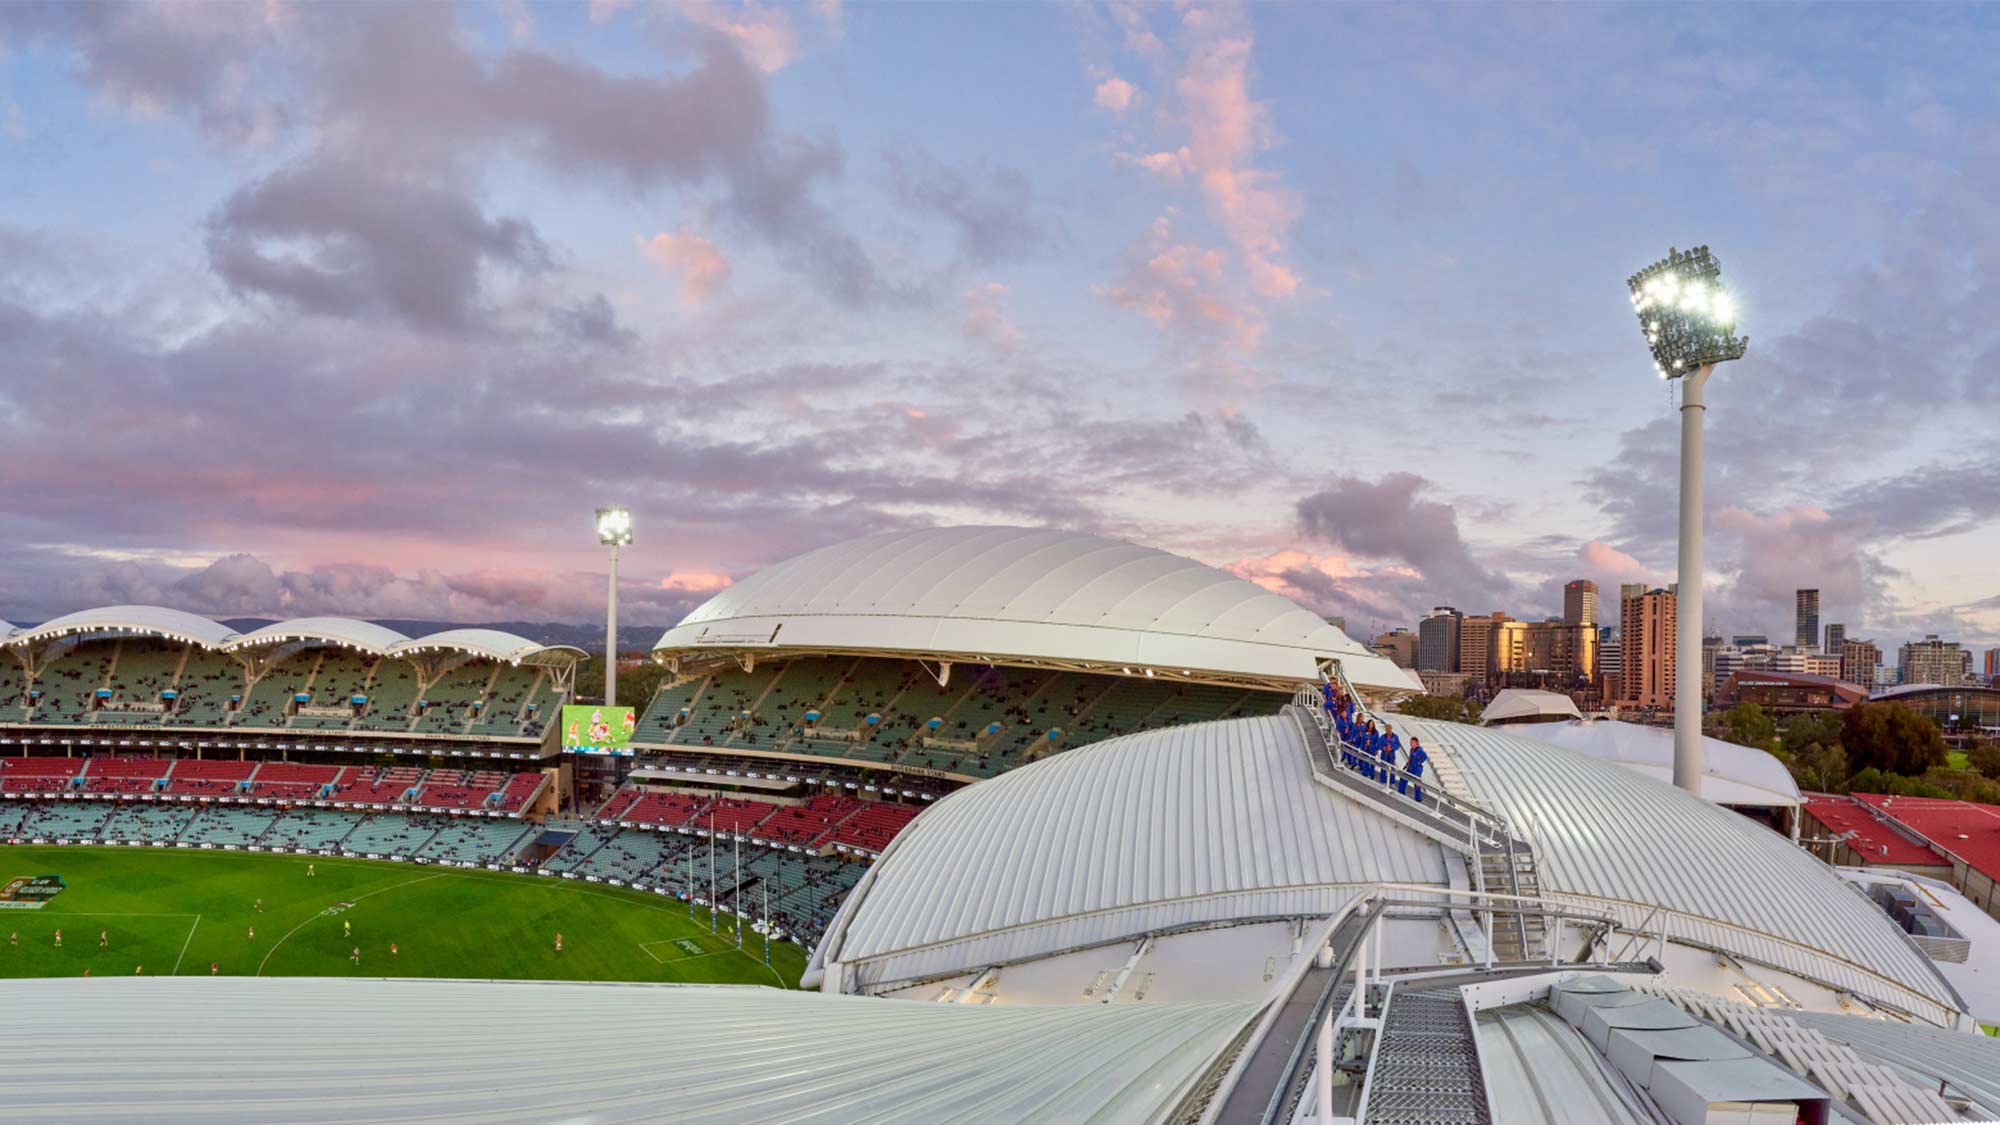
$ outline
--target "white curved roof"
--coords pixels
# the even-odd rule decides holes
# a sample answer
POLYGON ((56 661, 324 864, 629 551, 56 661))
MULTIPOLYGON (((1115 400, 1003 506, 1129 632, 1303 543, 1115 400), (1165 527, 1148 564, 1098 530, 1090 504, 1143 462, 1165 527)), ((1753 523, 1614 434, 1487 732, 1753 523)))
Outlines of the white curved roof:
POLYGON ((1637 772, 1521 734, 1397 716, 1393 727, 1417 735, 1461 777, 1473 798, 1507 816, 1533 842, 1542 890, 1584 900, 1594 908, 1628 912, 1635 921, 1653 904, 1684 913, 1669 926, 1670 935, 1710 944, 1927 1016, 1926 1002, 1954 1010, 1963 1008, 1951 988, 1888 915, 1813 856, 1762 824, 1637 772))
MULTIPOLYGON (((1512 729, 1511 733, 1547 742, 1631 769, 1655 780, 1671 784, 1674 749, 1672 728, 1646 726, 1601 718, 1597 720, 1534 724, 1512 729)), ((1746 807, 1798 807, 1804 798, 1784 764, 1764 751, 1704 736, 1702 796, 1718 804, 1746 807)))
POLYGON ((1441 847, 1315 782, 1299 728, 1291 715, 1278 715, 1160 729, 1114 738, 1039 761, 954 793, 923 813, 903 831, 843 905, 807 974, 809 988, 827 960, 853 964, 858 984, 922 977, 1029 957, 1187 924, 1262 916, 1332 914, 1361 886, 1380 882, 1445 883, 1441 847))
POLYGON ((1542 690, 1507 688, 1499 692, 1481 713, 1481 722, 1492 723, 1561 716, 1580 719, 1581 715, 1572 699, 1566 694, 1542 690))
POLYGON ((1314 680, 1320 658, 1338 658, 1356 686, 1399 691, 1421 690, 1415 678, 1298 604, 1217 568, 1152 548, 1082 533, 1017 527, 950 527, 886 533, 825 547, 770 566, 716 595, 661 638, 656 651, 772 649, 890 652, 1005 663, 1043 661, 1163 670, 1292 683, 1314 680))
POLYGON ((23 644, 65 635, 98 632, 118 632, 159 636, 216 649, 238 635, 233 630, 215 621, 179 610, 159 606, 125 605, 88 609, 56 618, 34 628, 19 630, 6 640, 8 644, 23 644))
POLYGON ((582 649, 563 645, 545 645, 517 635, 498 630, 479 628, 462 628, 442 631, 396 642, 385 649, 388 655, 402 657, 430 651, 455 651, 512 663, 569 663, 585 655, 582 649))
POLYGON ((231 649, 254 647, 298 641, 315 641, 347 646, 380 655, 396 644, 409 640, 405 635, 374 623, 355 619, 338 617, 310 617, 273 623, 237 637, 224 646, 231 649))
POLYGON ((803 993, 765 987, 307 978, 80 977, 0 981, 0 1002, 9 1011, 46 1013, 49 1018, 0 1020, 0 1053, 15 1073, 34 1077, 8 1091, 7 1114, 26 1120, 165 1120, 209 1122, 510 1121, 844 1122, 925 1125, 938 1121, 1139 1123, 1164 1120, 1260 1009, 1260 1002, 1202 1004, 952 1005, 803 993), (468 1029, 570 1027, 586 1012, 590 1033, 555 1035, 536 1045, 531 1066, 468 1029), (259 1018, 273 1011, 312 1012, 311 1019, 259 1018))

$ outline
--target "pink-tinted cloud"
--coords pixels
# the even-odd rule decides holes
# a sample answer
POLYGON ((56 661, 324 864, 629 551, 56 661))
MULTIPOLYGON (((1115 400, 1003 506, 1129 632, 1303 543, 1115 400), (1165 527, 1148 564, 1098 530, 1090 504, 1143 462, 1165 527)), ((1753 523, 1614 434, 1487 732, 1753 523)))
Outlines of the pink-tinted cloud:
POLYGON ((677 7, 693 23, 723 35, 734 43, 744 56, 766 74, 776 73, 798 57, 800 46, 796 28, 786 10, 762 6, 754 0, 748 0, 739 6, 713 0, 683 0, 677 7))
POLYGON ((1223 341, 1243 352, 1255 349, 1263 328, 1262 313, 1252 305, 1233 299, 1226 277, 1227 259, 1223 250, 1177 239, 1173 224, 1173 210, 1157 218, 1141 248, 1132 256, 1123 275, 1115 282, 1097 287, 1096 293, 1117 307, 1140 314, 1161 328, 1192 337, 1223 341))
POLYGON ((1115 113, 1123 114, 1132 106, 1136 93, 1133 84, 1113 74, 1097 84, 1094 91, 1094 102, 1097 107, 1115 113))
POLYGON ((1633 556, 1600 540, 1591 540, 1578 549, 1578 559, 1587 573, 1609 583, 1638 582, 1657 584, 1665 579, 1662 574, 1643 564, 1633 556))
POLYGON ((1123 159, 1170 183, 1179 183, 1184 179, 1192 162, 1192 153, 1188 147, 1182 146, 1176 149, 1136 155, 1124 155, 1123 159))
POLYGON ((1273 143, 1269 107, 1250 94, 1250 62, 1253 38, 1237 16, 1214 9, 1193 8, 1182 19, 1192 44, 1175 86, 1184 107, 1191 157, 1188 163, 1218 224, 1223 228, 1242 257, 1255 291, 1265 297, 1291 297, 1299 290, 1299 277, 1284 260, 1290 231, 1301 210, 1297 194, 1284 186, 1276 173, 1254 167, 1254 158, 1273 143))
POLYGON ((1005 303, 1010 289, 1004 284, 993 281, 972 286, 964 295, 965 311, 963 330, 968 337, 988 343, 1004 351, 1012 351, 1020 344, 1021 331, 1006 312, 1005 303))
POLYGON ((717 246, 706 238, 685 229, 677 233, 661 233, 641 243, 642 253, 660 268, 680 278, 682 304, 697 305, 728 285, 731 272, 730 263, 717 246))

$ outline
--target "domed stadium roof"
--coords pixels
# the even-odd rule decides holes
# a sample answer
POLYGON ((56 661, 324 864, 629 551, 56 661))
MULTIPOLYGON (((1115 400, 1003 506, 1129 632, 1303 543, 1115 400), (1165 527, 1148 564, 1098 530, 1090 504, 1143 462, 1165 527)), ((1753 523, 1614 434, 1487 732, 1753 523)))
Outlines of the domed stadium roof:
MULTIPOLYGON (((1671 729, 1604 719, 1581 721, 1540 723, 1514 729, 1520 736, 1545 741, 1601 760, 1610 761, 1665 783, 1671 783, 1674 739, 1671 729)), ((1783 763, 1764 751, 1704 736, 1702 797, 1718 804, 1749 807, 1796 807, 1803 801, 1800 791, 1783 763)))
POLYGON ((585 655, 584 650, 568 645, 545 645, 517 635, 498 630, 477 628, 447 630, 397 642, 386 647, 387 656, 405 657, 433 651, 454 651, 511 663, 552 664, 572 663, 585 655))
POLYGON ((1282 687, 1315 680, 1319 659, 1337 658, 1355 686, 1395 691, 1421 690, 1414 677, 1298 604, 1229 573, 1161 550, 1082 533, 1017 527, 949 527, 887 533, 836 544, 773 565, 717 594, 662 637, 655 651, 667 656, 702 652, 841 652, 902 655, 974 662, 1047 664, 1096 671, 1126 670, 1282 687))
POLYGON ((409 640, 405 635, 374 623, 344 617, 311 617, 273 623, 237 637, 224 647, 231 649, 246 648, 300 641, 312 641, 347 646, 380 655, 395 645, 409 640))
POLYGON ((1314 782, 1300 727, 1288 714, 1149 730, 1069 751, 959 791, 912 821, 843 905, 807 972, 809 987, 828 960, 856 964, 852 979, 863 984, 956 971, 1188 925, 1274 915, 1325 915, 1337 912, 1362 887, 1381 882, 1445 884, 1444 856, 1438 845, 1314 782))
POLYGON ((1963 1010, 1956 993, 1892 919, 1819 860, 1762 824, 1635 771, 1518 732, 1393 717, 1396 730, 1420 736, 1427 748, 1461 778, 1469 796, 1504 815, 1533 842, 1542 891, 1633 921, 1657 908, 1674 914, 1654 917, 1672 937, 1718 948, 1929 1017, 1941 1009, 1963 1010))
POLYGON ((62 636, 95 633, 121 633, 162 637, 216 649, 237 635, 234 630, 212 620, 179 610, 159 606, 125 605, 89 609, 58 617, 34 628, 18 630, 4 642, 12 645, 29 644, 62 636))
POLYGON ((1582 718, 1575 703, 1567 694, 1540 690, 1508 688, 1499 692, 1481 713, 1481 721, 1488 724, 1532 720, 1544 720, 1557 717, 1582 718))

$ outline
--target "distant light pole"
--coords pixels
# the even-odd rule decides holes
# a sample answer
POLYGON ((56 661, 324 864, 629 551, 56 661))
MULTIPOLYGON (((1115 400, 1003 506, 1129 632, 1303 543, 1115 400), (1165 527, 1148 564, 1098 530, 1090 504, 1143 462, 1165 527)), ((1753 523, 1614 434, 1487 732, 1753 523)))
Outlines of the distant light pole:
POLYGON ((1701 790, 1703 697, 1700 682, 1702 613, 1703 529, 1703 389, 1716 364, 1743 357, 1748 338, 1736 336, 1736 309, 1720 281, 1720 266, 1705 245, 1685 253, 1671 248, 1668 256, 1627 279, 1631 300, 1662 380, 1681 380, 1682 399, 1677 618, 1674 785, 1699 795, 1701 790))
POLYGON ((604 706, 609 707, 615 704, 616 663, 617 566, 620 547, 633 542, 633 523, 630 511, 622 507, 603 507, 596 510, 596 526, 599 543, 610 547, 610 561, 607 612, 604 706))

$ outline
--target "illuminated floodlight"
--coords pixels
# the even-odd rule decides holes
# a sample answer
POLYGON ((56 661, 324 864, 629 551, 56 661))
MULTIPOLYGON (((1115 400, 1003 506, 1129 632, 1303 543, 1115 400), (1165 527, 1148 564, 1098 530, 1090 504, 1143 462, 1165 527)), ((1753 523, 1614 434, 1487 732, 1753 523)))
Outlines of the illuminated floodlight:
POLYGON ((620 507, 606 507, 596 509, 596 528, 600 544, 608 546, 619 546, 630 545, 633 540, 633 522, 630 510, 620 507))
POLYGON ((1736 336, 1736 307, 1720 280, 1720 264, 1705 245, 1689 251, 1670 250, 1669 255, 1627 279, 1631 302, 1661 378, 1683 378, 1717 363, 1742 358, 1747 347, 1747 338, 1736 336))

